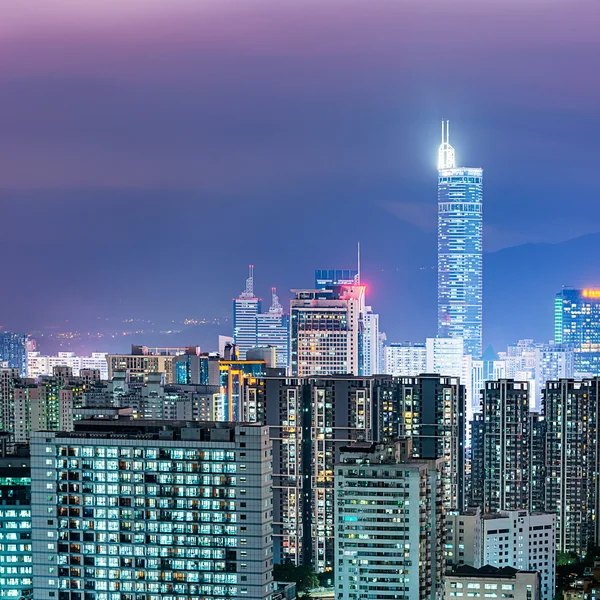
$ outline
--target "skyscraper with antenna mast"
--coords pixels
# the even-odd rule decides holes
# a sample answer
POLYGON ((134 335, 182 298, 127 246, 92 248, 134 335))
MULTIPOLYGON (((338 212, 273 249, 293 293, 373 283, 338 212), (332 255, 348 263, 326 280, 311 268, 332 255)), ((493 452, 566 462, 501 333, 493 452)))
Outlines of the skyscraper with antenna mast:
POLYGON ((245 360, 247 351, 257 346, 258 335, 257 328, 257 316, 261 311, 261 300, 254 295, 254 265, 249 265, 249 275, 246 281, 245 289, 239 296, 233 300, 233 336, 240 360, 245 360))
POLYGON ((482 353, 482 300, 483 284, 482 275, 483 251, 482 228, 483 172, 482 168, 456 167, 455 149, 449 143, 449 121, 442 122, 442 138, 438 153, 438 333, 439 337, 463 338, 465 352, 478 359, 482 353))

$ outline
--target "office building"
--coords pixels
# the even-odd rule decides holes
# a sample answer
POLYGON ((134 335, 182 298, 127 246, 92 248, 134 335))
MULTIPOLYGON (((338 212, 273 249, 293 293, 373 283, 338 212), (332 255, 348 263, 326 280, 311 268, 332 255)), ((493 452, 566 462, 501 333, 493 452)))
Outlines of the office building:
POLYGON ((538 513, 530 513, 526 511, 510 511, 492 515, 484 515, 482 523, 482 564, 501 568, 508 566, 521 570, 539 571, 541 600, 552 600, 555 592, 555 571, 556 563, 555 518, 554 514, 538 513))
POLYGON ((439 149, 438 172, 438 337, 464 338, 465 352, 478 359, 482 353, 482 312, 483 276, 482 267, 483 245, 482 235, 483 231, 482 205, 483 197, 483 171, 479 168, 456 167, 454 148, 449 143, 449 122, 445 131, 442 123, 442 143, 439 149))
POLYGON ((174 383, 174 366, 175 357, 186 353, 186 348, 156 348, 152 349, 145 346, 137 346, 133 345, 130 355, 116 354, 107 354, 108 372, 108 379, 113 379, 115 371, 129 371, 130 377, 141 382, 145 381, 149 373, 164 373, 166 384, 174 383))
POLYGON ((266 426, 223 423, 190 424, 185 422, 112 420, 83 422, 77 432, 42 432, 32 435, 32 487, 33 575, 36 600, 106 600, 127 598, 161 600, 243 597, 270 600, 273 592, 271 444, 266 426))
POLYGON ((71 367, 74 376, 78 377, 82 370, 94 369, 100 371, 100 378, 105 380, 108 379, 108 372, 107 353, 98 352, 90 354, 92 356, 78 356, 71 352, 60 352, 55 356, 43 355, 39 352, 28 352, 28 377, 33 378, 37 378, 41 376, 53 374, 54 367, 63 366, 71 367))
POLYGON ((0 368, 4 362, 3 368, 7 368, 18 369, 21 376, 25 378, 28 374, 28 336, 24 334, 5 332, 0 332, 0 368))
POLYGON ((289 315, 285 314, 276 292, 276 288, 272 288, 272 298, 271 305, 267 313, 257 314, 256 318, 257 328, 257 341, 256 345, 259 347, 274 347, 276 355, 276 364, 270 366, 288 370, 289 364, 289 338, 290 334, 289 325, 289 315))
POLYGON ((374 421, 378 441, 391 440, 402 437, 412 438, 413 458, 442 458, 442 484, 444 488, 444 505, 446 509, 461 510, 465 503, 465 390, 457 378, 440 376, 435 374, 424 374, 417 377, 383 378, 377 381, 375 392, 374 421))
POLYGON ((444 577, 444 598, 460 599, 478 597, 513 598, 523 600, 541 600, 540 574, 536 571, 530 570, 524 571, 511 567, 496 567, 488 565, 478 568, 466 565, 460 565, 444 577))
POLYGON ((29 453, 27 447, 19 446, 8 448, 6 442, 9 434, 0 434, 0 599, 13 599, 17 600, 31 598, 33 594, 32 569, 31 521, 31 481, 29 453))
POLYGON ((219 406, 217 410, 219 416, 218 420, 227 421, 235 421, 246 420, 242 416, 241 400, 244 394, 244 388, 247 383, 254 383, 257 378, 266 375, 266 365, 264 361, 260 360, 239 360, 237 361, 220 361, 219 365, 220 381, 220 389, 219 406))
POLYGON ((365 288, 361 285, 343 285, 332 289, 314 290, 292 290, 296 296, 291 301, 290 315, 291 325, 291 375, 301 377, 324 376, 341 374, 359 375, 360 366, 365 288))
POLYGON ((174 357, 172 366, 174 383, 179 384, 212 385, 219 385, 219 356, 206 353, 201 353, 199 347, 188 347, 184 353, 174 357))
POLYGON ((442 591, 444 522, 441 506, 442 490, 440 478, 440 460, 411 459, 410 441, 401 441, 394 444, 378 445, 350 445, 342 449, 339 462, 336 466, 335 495, 335 597, 339 600, 358 600, 364 598, 426 600, 440 596, 442 591))
POLYGON ((554 343, 572 345, 574 353, 574 369, 576 377, 592 377, 600 375, 600 289, 580 289, 564 288, 555 296, 554 313, 554 343))
POLYGON ((369 376, 380 373, 379 369, 380 361, 380 352, 381 348, 379 326, 379 315, 373 312, 372 307, 366 305, 363 315, 363 329, 361 349, 362 351, 362 367, 360 375, 369 376))
POLYGON ((384 373, 394 376, 405 376, 414 377, 427 372, 427 349, 425 343, 419 343, 406 342, 402 343, 391 343, 385 347, 385 368, 384 373))
POLYGON ((315 271, 315 289, 330 289, 333 287, 344 285, 353 285, 357 282, 358 274, 358 270, 352 269, 324 269, 315 271))
POLYGON ((546 464, 545 511, 556 514, 557 549, 562 552, 573 552, 584 557, 590 545, 598 545, 598 505, 599 501, 597 488, 598 466, 598 419, 600 395, 600 377, 581 381, 569 379, 546 382, 543 403, 546 432, 545 444, 546 464))
POLYGON ((258 346, 257 331, 257 315, 261 313, 261 300, 254 295, 254 266, 250 265, 245 289, 237 298, 233 300, 233 333, 234 343, 238 351, 240 360, 246 359, 246 350, 258 346))
POLYGON ((466 381, 463 377, 464 371, 464 362, 463 358, 465 354, 464 340, 457 338, 426 338, 427 365, 427 373, 437 373, 441 375, 452 377, 461 378, 466 381))

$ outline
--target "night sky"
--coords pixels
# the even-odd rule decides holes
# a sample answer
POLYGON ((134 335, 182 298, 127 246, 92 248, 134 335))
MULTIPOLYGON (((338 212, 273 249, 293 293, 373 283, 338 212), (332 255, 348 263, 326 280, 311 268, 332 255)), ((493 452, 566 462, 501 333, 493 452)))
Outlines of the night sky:
MULTIPOLYGON (((27 330, 72 322, 92 328, 98 317, 163 319, 229 315, 232 297, 242 292, 248 262, 255 263, 257 290, 264 298, 273 284, 287 303, 290 287, 312 286, 314 268, 354 267, 357 240, 361 240, 364 278, 369 284, 369 301, 381 314, 381 325, 393 340, 418 340, 435 333, 436 163, 441 119, 451 119, 451 138, 459 164, 484 167, 485 251, 490 252, 525 243, 558 242, 600 230, 598 167, 600 160, 600 3, 596 0, 443 1, 419 0, 102 0, 4 1, 0 23, 0 182, 2 279, 0 322, 5 328, 27 330)), ((551 336, 551 328, 531 306, 535 334, 551 336)))

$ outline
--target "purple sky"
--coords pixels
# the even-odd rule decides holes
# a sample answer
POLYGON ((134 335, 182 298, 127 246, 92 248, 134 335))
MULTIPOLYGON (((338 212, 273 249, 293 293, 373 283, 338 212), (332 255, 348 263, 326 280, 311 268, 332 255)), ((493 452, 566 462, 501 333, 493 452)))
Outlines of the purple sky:
MULTIPOLYGON (((0 248, 5 261, 27 279, 0 301, 0 321, 11 327, 39 326, 74 313, 82 317, 136 310, 142 294, 148 313, 228 314, 230 298, 242 289, 246 263, 255 262, 263 295, 270 288, 310 285, 312 268, 348 265, 358 238, 362 239, 366 267, 374 273, 410 273, 435 261, 435 164, 440 120, 448 117, 459 163, 485 167, 486 250, 490 251, 526 242, 557 241, 600 230, 597 178, 600 92, 600 3, 595 0, 567 1, 295 0, 105 0, 101 2, 20 0, 3 7, 0 25, 0 201, 5 229, 0 248), (175 278, 181 298, 156 289, 175 278), (139 260, 142 250, 157 254, 154 260, 139 260)), ((400 338, 431 333, 430 323, 388 323, 400 338)), ((398 285, 373 275, 375 300, 392 307, 385 294, 398 285)))

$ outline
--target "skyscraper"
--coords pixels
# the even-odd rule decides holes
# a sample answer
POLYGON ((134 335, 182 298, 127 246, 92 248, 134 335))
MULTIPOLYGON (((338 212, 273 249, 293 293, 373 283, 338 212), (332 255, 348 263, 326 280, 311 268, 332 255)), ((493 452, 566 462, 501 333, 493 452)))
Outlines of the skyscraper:
POLYGON ((249 276, 246 280, 245 290, 241 293, 239 297, 233 300, 233 336, 239 355, 240 361, 245 359, 247 350, 257 346, 257 316, 261 311, 261 300, 254 295, 253 273, 254 271, 254 265, 249 265, 249 276))
POLYGON ((364 308, 365 288, 361 285, 344 285, 320 290, 291 290, 296 293, 290 307, 291 330, 290 342, 291 352, 291 375, 300 377, 345 374, 359 375, 360 369, 362 330, 363 326, 362 315, 364 308))
POLYGON ((286 369, 289 367, 289 315, 285 314, 277 296, 276 288, 272 288, 272 298, 271 305, 267 313, 257 314, 256 318, 257 326, 257 346, 261 347, 270 346, 275 347, 276 357, 276 367, 286 369))
POLYGON ((442 125, 442 142, 439 149, 438 164, 438 336, 443 337, 463 338, 466 353, 478 358, 482 355, 482 224, 483 172, 481 168, 456 167, 454 149, 449 143, 449 121, 442 125))
POLYGON ((554 340, 555 344, 568 344, 573 346, 574 354, 574 371, 576 376, 595 376, 600 375, 600 289, 573 289, 565 288, 555 296, 555 328, 554 340))

